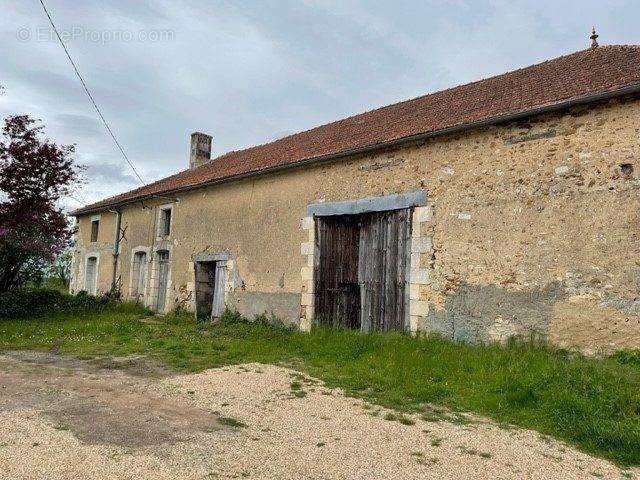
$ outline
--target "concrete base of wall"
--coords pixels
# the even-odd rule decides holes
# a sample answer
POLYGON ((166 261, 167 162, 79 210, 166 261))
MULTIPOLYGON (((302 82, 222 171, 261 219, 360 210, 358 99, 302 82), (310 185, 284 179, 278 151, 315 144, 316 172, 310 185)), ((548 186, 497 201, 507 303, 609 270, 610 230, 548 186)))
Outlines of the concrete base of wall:
POLYGON ((541 289, 514 291, 497 286, 477 286, 461 285, 456 292, 449 296, 443 308, 438 309, 431 305, 427 315, 419 317, 417 331, 424 334, 441 336, 450 340, 474 343, 504 343, 513 338, 525 341, 542 340, 563 348, 575 349, 587 354, 609 353, 622 349, 637 349, 640 345, 640 317, 637 303, 633 301, 612 300, 606 301, 587 295, 568 296, 565 284, 553 283, 541 289))
POLYGON ((273 316, 288 325, 298 326, 301 296, 296 293, 272 293, 239 291, 228 294, 227 303, 227 307, 236 310, 246 317, 251 318, 257 315, 262 315, 273 316))
POLYGON ((469 286, 461 285, 457 291, 448 297, 444 309, 437 310, 431 306, 428 314, 420 319, 418 330, 427 333, 434 333, 456 341, 496 343, 503 343, 513 336, 524 340, 539 339, 546 339, 550 322, 553 317, 553 305, 564 296, 560 285, 552 284, 543 289, 520 291, 512 291, 496 286, 469 286))

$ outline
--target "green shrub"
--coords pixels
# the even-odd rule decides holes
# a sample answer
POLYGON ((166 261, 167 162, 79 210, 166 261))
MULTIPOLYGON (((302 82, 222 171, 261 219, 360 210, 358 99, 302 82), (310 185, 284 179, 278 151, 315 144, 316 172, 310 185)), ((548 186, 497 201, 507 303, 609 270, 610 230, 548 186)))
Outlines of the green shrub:
POLYGON ((116 301, 105 296, 97 297, 89 296, 84 291, 76 295, 65 294, 57 290, 41 289, 23 290, 8 292, 0 295, 0 319, 15 319, 34 318, 59 312, 65 312, 76 313, 89 310, 93 311, 100 310, 113 305, 116 301))

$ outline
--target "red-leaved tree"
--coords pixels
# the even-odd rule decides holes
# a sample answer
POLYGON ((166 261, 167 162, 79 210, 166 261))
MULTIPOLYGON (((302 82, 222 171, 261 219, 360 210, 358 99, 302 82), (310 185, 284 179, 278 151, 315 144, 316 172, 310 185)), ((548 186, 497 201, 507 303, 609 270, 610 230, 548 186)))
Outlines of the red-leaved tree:
POLYGON ((42 136, 44 127, 26 115, 17 115, 6 118, 0 145, 0 293, 13 289, 40 275, 50 262, 69 245, 72 238, 73 230, 65 214, 57 205, 58 200, 69 193, 79 179, 80 168, 73 163, 74 145, 58 146, 42 136))

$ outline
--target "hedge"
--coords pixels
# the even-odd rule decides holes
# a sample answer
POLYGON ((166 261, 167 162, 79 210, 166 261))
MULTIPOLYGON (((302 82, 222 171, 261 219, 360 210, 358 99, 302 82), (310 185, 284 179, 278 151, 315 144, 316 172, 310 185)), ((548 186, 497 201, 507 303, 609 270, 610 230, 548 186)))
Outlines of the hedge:
POLYGON ((90 310, 103 309, 114 301, 106 296, 98 297, 89 296, 84 291, 76 295, 69 295, 56 290, 23 290, 8 292, 0 294, 0 319, 17 319, 39 317, 59 312, 76 312, 84 310, 90 310))

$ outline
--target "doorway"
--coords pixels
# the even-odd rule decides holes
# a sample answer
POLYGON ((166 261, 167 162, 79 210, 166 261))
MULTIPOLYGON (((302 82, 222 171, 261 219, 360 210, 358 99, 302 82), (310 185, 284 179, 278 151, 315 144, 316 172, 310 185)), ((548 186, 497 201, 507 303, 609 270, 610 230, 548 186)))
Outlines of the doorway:
POLYGON ((315 275, 315 317, 318 324, 360 330, 365 332, 374 331, 403 330, 408 326, 408 275, 411 232, 411 210, 406 208, 402 209, 351 215, 323 216, 316 217, 317 238, 319 254, 315 275))
POLYGON ((217 320, 222 314, 224 310, 224 288, 226 265, 226 261, 196 261, 194 266, 195 272, 195 312, 197 319, 204 319, 217 320))

